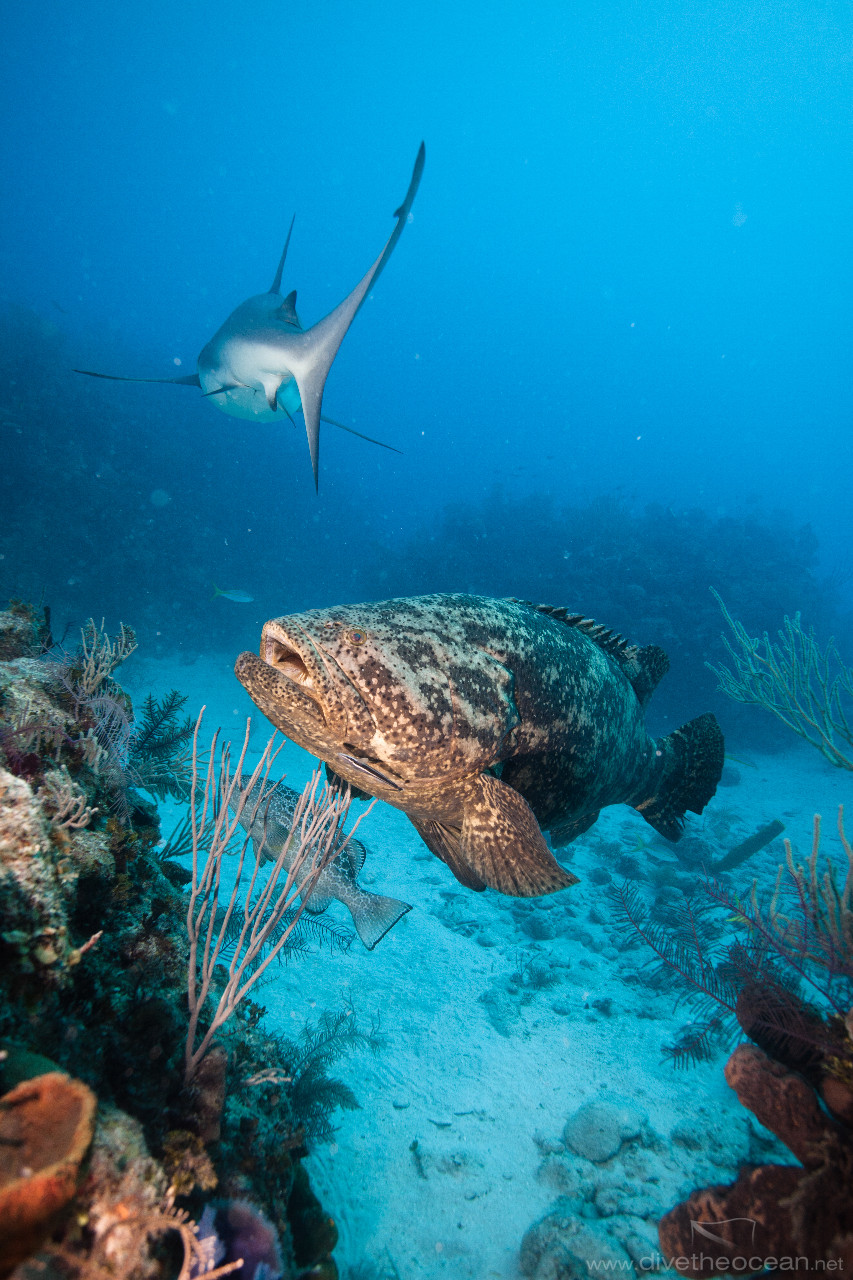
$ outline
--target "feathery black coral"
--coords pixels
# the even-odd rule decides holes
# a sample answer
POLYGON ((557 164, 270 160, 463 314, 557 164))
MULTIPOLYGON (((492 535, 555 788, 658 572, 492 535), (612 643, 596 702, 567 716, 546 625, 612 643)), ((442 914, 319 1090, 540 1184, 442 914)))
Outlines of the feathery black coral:
POLYGON ((682 1027, 673 1043, 663 1048, 664 1057, 680 1067, 711 1059, 718 1048, 734 1038, 733 1024, 737 1002, 737 987, 716 939, 718 935, 708 905, 686 897, 677 905, 673 922, 666 924, 653 920, 637 885, 627 882, 614 887, 612 892, 622 917, 622 930, 627 933, 636 932, 655 953, 656 959, 650 962, 654 967, 666 969, 670 981, 675 976, 676 1006, 685 1005, 691 1013, 690 1021, 682 1027))
POLYGON ((142 705, 141 713, 136 720, 130 746, 128 771, 135 784, 163 801, 168 795, 181 800, 188 799, 191 779, 191 770, 188 747, 193 731, 192 718, 180 716, 188 698, 173 689, 160 700, 149 694, 142 705))
POLYGON ((819 866, 820 818, 815 816, 811 854, 805 865, 796 863, 790 841, 785 840, 786 862, 780 866, 773 895, 766 906, 760 901, 755 885, 744 899, 718 879, 708 876, 701 887, 706 901, 700 908, 688 898, 666 925, 652 919, 636 885, 624 884, 613 891, 626 931, 637 933, 655 953, 657 965, 676 977, 677 1003, 686 1002, 694 1016, 664 1053, 677 1065, 703 1060, 712 1055, 715 1046, 733 1040, 738 1027, 771 1056, 814 1082, 826 1071, 853 1072, 853 1047, 849 1012, 853 1003, 853 850, 844 832, 843 807, 838 814, 838 832, 848 869, 841 884, 830 858, 819 866), (742 931, 740 935, 721 944, 714 941, 721 915, 742 931))

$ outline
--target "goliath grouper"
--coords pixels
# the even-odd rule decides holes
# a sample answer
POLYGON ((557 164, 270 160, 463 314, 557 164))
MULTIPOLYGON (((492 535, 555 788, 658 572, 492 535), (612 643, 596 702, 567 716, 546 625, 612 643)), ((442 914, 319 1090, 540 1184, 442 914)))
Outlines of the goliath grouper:
POLYGON ((439 594, 303 612, 271 620, 263 627, 259 657, 246 651, 237 658, 235 673, 261 711, 289 738, 325 762, 331 774, 405 812, 427 845, 465 886, 519 896, 546 895, 578 881, 555 860, 541 832, 548 831, 555 848, 565 845, 593 825, 602 807, 619 803, 631 804, 663 837, 679 839, 686 809, 699 814, 715 792, 723 766, 723 737, 713 714, 703 715, 656 742, 645 731, 644 707, 670 662, 658 646, 640 648, 580 614, 514 600, 439 594))

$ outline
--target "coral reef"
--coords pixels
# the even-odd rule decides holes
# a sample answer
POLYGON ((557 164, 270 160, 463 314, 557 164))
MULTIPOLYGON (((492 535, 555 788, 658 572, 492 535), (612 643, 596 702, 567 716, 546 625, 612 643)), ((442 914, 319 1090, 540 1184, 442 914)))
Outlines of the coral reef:
MULTIPOLYGON (((132 1280, 232 1273, 235 1259, 197 1236, 195 1226, 214 1193, 219 1214, 235 1202, 252 1205, 280 1250, 265 1274, 291 1280, 305 1272, 334 1278, 334 1227, 312 1199, 300 1163, 310 1136, 322 1140, 335 1107, 358 1104, 344 1084, 325 1072, 336 1055, 365 1041, 349 1010, 292 1044, 263 1032, 263 1008, 247 998, 238 1004, 188 1086, 183 1072, 189 1020, 187 902, 179 839, 161 849, 158 809, 138 788, 184 795, 186 727, 180 695, 145 702, 140 719, 115 679, 113 659, 133 642, 126 628, 113 640, 91 623, 72 662, 45 652, 49 638, 33 609, 0 614, 6 656, 0 666, 0 1086, 31 1089, 31 1077, 67 1080, 67 1071, 98 1104, 98 1120, 90 1161, 70 1214, 60 1220, 33 1262, 21 1261, 15 1280, 27 1280, 40 1258, 49 1274, 89 1280, 120 1274, 132 1280), (103 695, 122 715, 105 712, 94 701, 103 695), (146 759, 153 765, 147 777, 138 764, 146 759)), ((198 1006, 198 1032, 204 1037, 228 971, 211 973, 210 1007, 198 1006)))
POLYGON ((635 932, 654 952, 658 973, 674 985, 679 1000, 693 1015, 666 1054, 678 1065, 707 1059, 741 1031, 792 1069, 853 1081, 853 1041, 845 1020, 853 1004, 853 848, 846 838, 841 806, 836 826, 848 869, 840 884, 831 860, 820 866, 821 817, 815 815, 811 852, 806 864, 796 864, 790 839, 784 841, 786 861, 779 866, 774 892, 765 907, 754 884, 748 897, 742 897, 722 880, 705 876, 699 896, 679 891, 648 909, 637 886, 626 882, 611 889, 626 933, 635 932), (740 928, 740 936, 732 937, 732 924, 740 928))
POLYGON ((746 1158, 750 1146, 746 1120, 724 1136, 719 1134, 719 1120, 712 1106, 700 1102, 667 1136, 656 1131, 645 1109, 633 1098, 604 1093, 584 1103, 569 1116, 559 1139, 536 1137, 542 1160, 536 1180, 558 1193, 546 1214, 529 1228, 521 1241, 520 1270, 530 1280, 581 1280, 598 1270, 643 1275, 656 1268, 660 1255, 656 1227, 665 1207, 690 1188, 697 1168, 711 1178, 731 1169, 731 1159, 746 1158))
POLYGON ((779 1259, 806 1259, 811 1270, 853 1264, 853 1203, 848 1192, 853 1178, 853 850, 846 835, 841 807, 836 827, 848 868, 842 881, 830 860, 820 866, 821 817, 815 816, 811 853, 805 865, 796 861, 789 839, 771 899, 762 903, 755 886, 743 899, 718 880, 706 880, 704 888, 711 907, 721 908, 744 936, 721 944, 719 922, 709 921, 707 908, 685 899, 673 924, 672 913, 659 922, 641 908, 635 885, 615 890, 627 921, 655 951, 660 968, 675 976, 697 1017, 669 1053, 682 1061, 711 1056, 713 1045, 737 1027, 754 1043, 738 1047, 728 1061, 725 1077, 743 1105, 788 1148, 799 1164, 764 1164, 745 1167, 735 1183, 694 1192, 660 1221, 660 1244, 665 1257, 678 1259, 680 1273, 708 1277, 732 1268, 732 1257, 749 1257, 749 1271, 776 1268, 779 1259))

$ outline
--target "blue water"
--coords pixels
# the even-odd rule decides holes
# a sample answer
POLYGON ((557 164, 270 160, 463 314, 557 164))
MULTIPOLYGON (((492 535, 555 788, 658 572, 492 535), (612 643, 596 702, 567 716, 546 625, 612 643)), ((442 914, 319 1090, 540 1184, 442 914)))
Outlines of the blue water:
MULTIPOLYGON (((711 585, 735 603, 755 633, 798 608, 853 649, 850 472, 853 173, 850 165, 853 14, 834 0, 609 3, 273 3, 49 3, 9 11, 4 22, 0 323, 1 427, 0 595, 50 600, 56 636, 91 616, 136 624, 141 640, 133 689, 179 686, 236 726, 250 705, 229 671, 240 649, 255 648, 264 619, 306 607, 417 590, 471 590, 533 597, 591 613, 642 642, 661 642, 673 658, 673 680, 653 711, 668 728, 712 705, 734 740, 774 752, 767 802, 751 777, 738 835, 773 816, 787 790, 811 779, 794 808, 805 846, 812 807, 843 800, 840 775, 786 747, 770 723, 725 702, 702 663, 723 658, 711 585), (156 379, 194 372, 197 354, 233 307, 271 281, 292 214, 297 215, 284 280, 308 326, 346 296, 383 247, 423 138, 427 164, 409 226, 342 346, 326 385, 325 411, 402 451, 395 455, 323 426, 316 496, 302 421, 254 425, 224 416, 194 389, 99 382, 72 373, 74 367, 156 379), (248 604, 212 598, 214 585, 253 596, 248 604)), ((394 1224, 377 1211, 361 1232, 328 1156, 321 1179, 342 1221, 349 1262, 392 1252, 394 1224)), ((400 966, 417 964, 414 914, 400 933, 400 966)), ((514 1223, 495 1267, 511 1267, 523 1223, 514 1223)), ((384 817, 377 841, 394 849, 399 815, 384 817)))

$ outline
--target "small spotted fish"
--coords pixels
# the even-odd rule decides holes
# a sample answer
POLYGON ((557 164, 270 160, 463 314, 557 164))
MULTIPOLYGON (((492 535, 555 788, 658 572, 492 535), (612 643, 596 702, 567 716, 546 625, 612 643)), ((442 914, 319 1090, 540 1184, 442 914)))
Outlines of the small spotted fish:
MULTIPOLYGON (((411 905, 393 898, 369 892, 358 885, 357 878, 364 865, 368 851, 362 842, 353 838, 321 874, 305 908, 308 913, 318 915, 326 911, 333 900, 339 900, 350 912, 358 936, 368 950, 372 950, 398 920, 411 910, 411 905)), ((296 808, 300 798, 299 793, 279 782, 258 807, 263 783, 260 779, 249 793, 240 818, 241 825, 250 833, 255 852, 267 860, 276 860, 283 845, 289 836, 296 808)))

